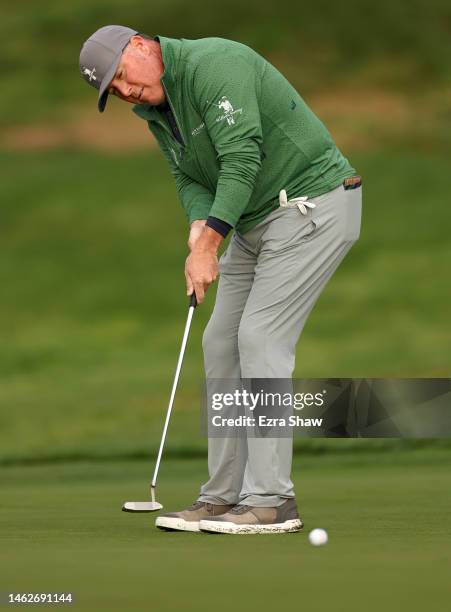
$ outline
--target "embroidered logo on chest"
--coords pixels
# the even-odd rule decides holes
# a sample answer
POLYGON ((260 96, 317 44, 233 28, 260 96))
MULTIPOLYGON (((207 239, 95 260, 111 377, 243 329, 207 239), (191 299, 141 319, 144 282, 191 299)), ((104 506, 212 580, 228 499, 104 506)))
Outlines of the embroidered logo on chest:
POLYGON ((216 122, 220 122, 226 120, 228 125, 231 126, 235 124, 235 115, 242 114, 243 110, 242 108, 234 109, 231 103, 226 96, 222 96, 217 103, 209 103, 219 108, 223 113, 216 118, 216 122))

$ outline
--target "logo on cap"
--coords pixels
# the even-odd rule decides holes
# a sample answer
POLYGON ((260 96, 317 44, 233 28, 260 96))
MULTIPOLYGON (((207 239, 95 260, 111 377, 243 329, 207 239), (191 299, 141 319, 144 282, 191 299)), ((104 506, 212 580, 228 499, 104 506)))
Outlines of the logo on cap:
POLYGON ((83 75, 87 75, 89 78, 89 82, 93 81, 92 80, 96 81, 97 79, 97 77, 95 75, 96 69, 95 67, 90 70, 88 68, 84 67, 83 68, 83 75))

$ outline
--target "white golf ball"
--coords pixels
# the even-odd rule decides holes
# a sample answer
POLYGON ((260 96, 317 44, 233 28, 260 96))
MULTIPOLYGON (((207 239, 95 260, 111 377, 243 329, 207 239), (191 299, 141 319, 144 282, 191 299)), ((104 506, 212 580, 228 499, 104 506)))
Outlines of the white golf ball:
POLYGON ((326 531, 324 529, 318 528, 314 528, 309 534, 309 539, 310 543, 314 546, 321 546, 327 543, 328 539, 328 535, 326 531))

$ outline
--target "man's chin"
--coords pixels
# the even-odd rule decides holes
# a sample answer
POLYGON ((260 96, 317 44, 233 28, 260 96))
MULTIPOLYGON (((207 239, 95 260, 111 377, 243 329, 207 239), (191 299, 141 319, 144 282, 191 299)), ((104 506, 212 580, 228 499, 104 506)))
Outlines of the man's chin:
POLYGON ((130 104, 137 105, 141 105, 146 104, 148 103, 144 101, 139 99, 122 99, 126 102, 130 104))

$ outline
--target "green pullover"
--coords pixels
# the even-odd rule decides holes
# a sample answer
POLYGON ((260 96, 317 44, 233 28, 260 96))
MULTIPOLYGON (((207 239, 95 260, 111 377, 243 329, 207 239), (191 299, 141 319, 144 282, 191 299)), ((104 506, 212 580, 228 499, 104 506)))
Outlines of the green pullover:
POLYGON ((333 189, 356 172, 338 149, 324 125, 309 108, 299 94, 276 68, 246 45, 229 40, 211 37, 197 40, 177 39, 158 36, 165 70, 161 82, 181 135, 183 143, 176 139, 163 112, 148 104, 134 106, 133 111, 145 120, 166 157, 176 181, 177 190, 189 222, 213 216, 233 226, 241 233, 247 232, 279 206, 278 197, 280 189, 285 189, 289 198, 303 196, 314 197, 333 189))

